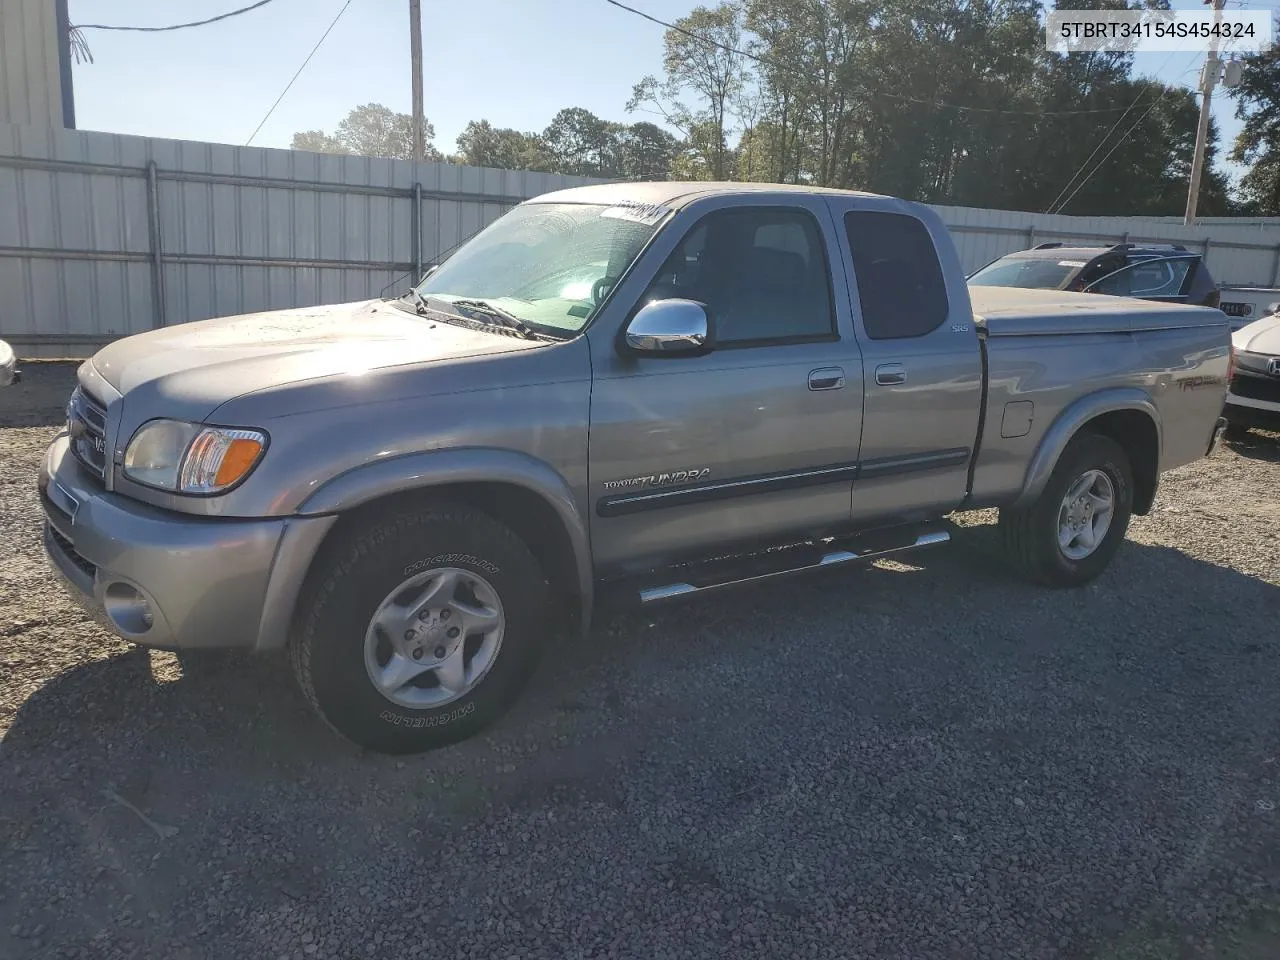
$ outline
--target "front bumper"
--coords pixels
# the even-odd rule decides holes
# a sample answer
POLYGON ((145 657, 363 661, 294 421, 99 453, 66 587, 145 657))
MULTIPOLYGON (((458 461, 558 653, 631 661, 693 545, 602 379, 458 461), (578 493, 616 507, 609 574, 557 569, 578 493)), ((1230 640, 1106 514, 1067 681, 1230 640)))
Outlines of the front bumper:
POLYGON ((45 516, 44 545, 51 564, 72 593, 93 617, 115 633, 133 642, 164 648, 244 647, 260 649, 283 646, 294 603, 312 555, 334 518, 210 519, 160 510, 104 490, 76 461, 63 434, 48 449, 38 481, 45 516))

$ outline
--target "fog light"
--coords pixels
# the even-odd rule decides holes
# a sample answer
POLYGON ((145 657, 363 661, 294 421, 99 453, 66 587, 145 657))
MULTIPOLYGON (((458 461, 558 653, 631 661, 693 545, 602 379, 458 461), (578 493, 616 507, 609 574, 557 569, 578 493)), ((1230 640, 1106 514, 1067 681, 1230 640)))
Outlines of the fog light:
POLYGON ((125 633, 141 636, 151 629, 154 621, 153 613, 147 600, 138 590, 129 584, 117 581, 112 583, 106 588, 103 601, 107 615, 115 625, 125 633))

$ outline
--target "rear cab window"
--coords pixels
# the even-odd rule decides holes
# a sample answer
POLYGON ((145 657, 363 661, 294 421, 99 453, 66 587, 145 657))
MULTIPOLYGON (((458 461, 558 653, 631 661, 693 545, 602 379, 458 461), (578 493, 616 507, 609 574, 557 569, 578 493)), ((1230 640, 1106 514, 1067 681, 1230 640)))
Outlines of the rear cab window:
POLYGON ((923 222, 906 214, 878 211, 849 211, 843 218, 850 249, 864 331, 872 340, 922 337, 939 328, 950 314, 945 278, 933 239, 923 222))

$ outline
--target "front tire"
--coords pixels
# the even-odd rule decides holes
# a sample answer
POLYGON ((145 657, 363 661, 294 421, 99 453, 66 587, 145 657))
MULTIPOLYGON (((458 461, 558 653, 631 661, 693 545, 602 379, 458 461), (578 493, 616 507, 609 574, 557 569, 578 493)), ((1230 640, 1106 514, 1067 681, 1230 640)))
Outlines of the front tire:
POLYGON ((1069 442, 1041 495, 1026 508, 1001 508, 998 527, 1005 551, 1013 565, 1031 581, 1054 587, 1077 587, 1094 580, 1109 565, 1125 536, 1132 512, 1133 492, 1132 468, 1125 452, 1113 439, 1097 434, 1083 434, 1069 442))
POLYGON ((338 533, 338 540, 325 547, 301 600, 290 646, 298 683, 316 711, 341 735, 367 749, 394 754, 423 752, 468 738, 498 718, 511 704, 531 672, 546 635, 548 598, 546 579, 531 551, 512 531, 484 513, 463 506, 440 505, 385 514, 366 527, 338 533))

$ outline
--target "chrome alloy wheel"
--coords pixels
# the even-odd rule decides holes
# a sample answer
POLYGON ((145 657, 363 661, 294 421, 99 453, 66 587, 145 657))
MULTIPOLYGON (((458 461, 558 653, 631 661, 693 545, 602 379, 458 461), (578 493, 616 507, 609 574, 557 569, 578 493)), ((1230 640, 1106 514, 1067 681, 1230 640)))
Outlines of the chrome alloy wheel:
POLYGON ((463 696, 477 685, 497 660, 506 628, 500 596, 488 581, 471 571, 454 568, 442 568, 416 573, 390 592, 375 611, 365 634, 364 659, 369 679, 384 697, 400 706, 416 709, 440 707, 463 696))
POLYGON ((1069 488, 1060 507, 1058 518, 1058 544, 1064 556, 1073 561, 1083 560, 1095 552, 1104 540, 1113 518, 1116 498, 1113 483, 1106 472, 1096 469, 1085 471, 1069 488))

